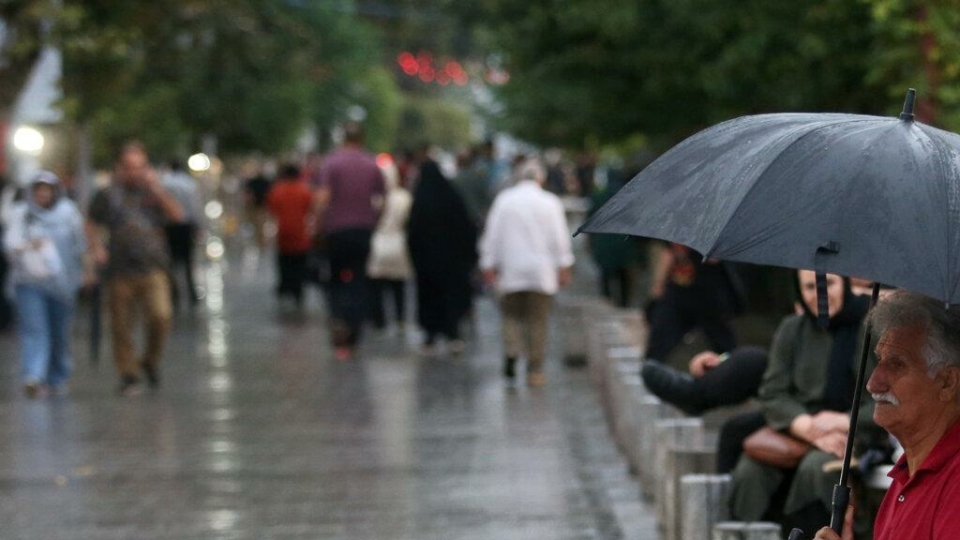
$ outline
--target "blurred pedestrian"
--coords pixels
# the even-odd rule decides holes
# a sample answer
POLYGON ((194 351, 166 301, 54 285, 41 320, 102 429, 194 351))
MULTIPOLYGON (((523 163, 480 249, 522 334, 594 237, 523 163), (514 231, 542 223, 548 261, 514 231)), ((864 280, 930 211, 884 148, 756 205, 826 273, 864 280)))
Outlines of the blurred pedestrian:
POLYGON ((331 332, 337 360, 346 360, 352 357, 359 342, 362 325, 368 311, 368 288, 366 268, 372 234, 378 223, 383 204, 385 189, 383 176, 373 155, 363 149, 364 136, 359 124, 351 123, 345 126, 345 143, 325 159, 320 173, 317 203, 323 213, 321 225, 329 258, 330 270, 329 298, 331 310, 331 332))
POLYGON ((177 199, 164 188, 155 169, 150 165, 145 148, 138 142, 124 144, 119 152, 111 185, 96 193, 90 205, 88 224, 91 252, 98 263, 106 265, 106 286, 110 309, 114 359, 120 376, 120 394, 125 397, 139 393, 141 371, 153 389, 160 385, 159 364, 171 323, 172 311, 168 272, 170 260, 164 229, 166 224, 183 220, 183 211, 177 199), (140 357, 134 349, 134 323, 138 309, 146 313, 146 349, 140 357), (97 227, 105 228, 109 234, 109 252, 103 247, 97 227))
POLYGON ((310 223, 313 210, 313 195, 296 165, 289 164, 283 166, 267 197, 267 205, 277 224, 277 256, 278 282, 276 290, 278 297, 290 296, 298 308, 302 307, 303 297, 303 284, 306 277, 308 253, 312 245, 311 238, 310 223))
POLYGON ((56 393, 62 390, 72 370, 71 329, 76 297, 83 275, 82 257, 86 249, 82 215, 74 203, 63 194, 59 178, 51 172, 41 171, 33 177, 24 200, 13 208, 3 239, 3 247, 13 266, 12 277, 15 293, 21 351, 22 378, 26 395, 31 398, 40 396, 48 390, 56 393))
POLYGON ((471 274, 477 263, 477 229, 462 198, 442 173, 436 161, 428 160, 420 167, 420 178, 416 188, 408 226, 408 240, 417 284, 418 321, 425 332, 424 352, 431 353, 438 337, 442 336, 448 341, 451 351, 460 352, 465 348, 459 332, 460 322, 471 308, 472 298, 471 274))
POLYGON ((528 364, 527 385, 536 387, 545 385, 546 380, 543 370, 552 297, 560 287, 569 283, 574 259, 564 209, 559 198, 543 189, 547 171, 538 159, 529 159, 519 166, 519 184, 505 190, 496 198, 490 212, 481 244, 481 268, 486 282, 497 287, 503 320, 504 358, 504 375, 510 379, 515 377, 516 364, 525 349, 528 364))
POLYGON ((194 280, 193 258, 195 249, 195 243, 201 229, 200 225, 204 220, 202 194, 195 179, 185 171, 180 161, 175 159, 168 163, 169 170, 162 180, 164 188, 178 200, 184 215, 180 220, 169 222, 165 227, 168 245, 171 257, 170 277, 171 281, 171 291, 174 309, 179 306, 180 292, 177 276, 178 269, 182 271, 187 298, 192 308, 199 300, 194 280))
POLYGON ((246 219, 253 229, 254 240, 258 250, 262 253, 266 247, 266 227, 269 221, 269 211, 266 205, 266 199, 272 183, 262 169, 258 167, 258 171, 244 182, 244 204, 246 219))
POLYGON ((736 338, 731 325, 732 318, 742 310, 746 300, 743 285, 734 269, 729 263, 713 260, 703 261, 702 256, 691 249, 677 243, 670 243, 661 253, 654 275, 650 296, 653 303, 648 310, 650 318, 650 336, 646 355, 648 359, 666 362, 670 354, 688 332, 696 328, 702 329, 715 353, 728 353, 736 347, 736 338))
POLYGON ((385 206, 378 225, 371 242, 371 252, 368 263, 367 272, 371 280, 372 290, 371 306, 374 325, 378 328, 384 328, 386 324, 384 296, 392 297, 398 327, 403 328, 405 319, 405 285, 413 274, 407 243, 406 227, 409 217, 412 204, 412 195, 400 185, 399 170, 392 164, 383 171, 386 187, 385 206))
MULTIPOLYGON (((631 238, 626 239, 620 235, 601 234, 588 237, 589 250, 600 271, 600 290, 602 295, 620 307, 626 307, 631 303, 632 281, 632 271, 640 262, 640 248, 638 242, 631 238)), ((617 172, 609 171, 606 185, 595 190, 591 197, 591 205, 587 216, 592 215, 625 184, 617 172)))
POLYGON ((462 159, 460 170, 455 180, 454 184, 462 196, 474 221, 481 227, 485 219, 493 200, 493 188, 491 184, 491 165, 490 160, 485 158, 483 147, 479 146, 470 150, 462 159))

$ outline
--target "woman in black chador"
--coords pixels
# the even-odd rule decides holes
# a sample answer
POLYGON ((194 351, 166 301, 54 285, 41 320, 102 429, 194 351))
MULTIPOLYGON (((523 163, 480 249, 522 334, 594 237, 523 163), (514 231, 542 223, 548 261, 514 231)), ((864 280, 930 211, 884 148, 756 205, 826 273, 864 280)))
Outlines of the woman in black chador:
POLYGON ((408 223, 408 241, 411 258, 416 273, 418 321, 426 333, 424 348, 429 351, 440 334, 447 339, 452 350, 457 353, 464 347, 459 335, 459 322, 470 309, 472 298, 471 275, 477 263, 477 231, 463 200, 433 161, 426 161, 421 167, 408 223))

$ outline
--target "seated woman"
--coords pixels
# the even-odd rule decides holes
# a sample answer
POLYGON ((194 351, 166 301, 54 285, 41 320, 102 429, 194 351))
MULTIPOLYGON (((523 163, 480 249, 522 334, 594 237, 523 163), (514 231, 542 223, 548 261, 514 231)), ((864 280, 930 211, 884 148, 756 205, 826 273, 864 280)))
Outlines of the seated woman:
MULTIPOLYGON (((797 276, 803 314, 786 317, 781 323, 773 340, 768 366, 758 392, 766 425, 811 444, 811 448, 793 471, 756 461, 745 455, 741 456, 734 470, 729 506, 732 518, 739 521, 781 520, 787 529, 798 527, 808 531, 817 530, 829 521, 832 492, 839 475, 838 471, 824 472, 824 465, 843 456, 849 425, 849 412, 854 391, 857 355, 861 340, 861 323, 866 313, 866 302, 851 295, 849 281, 835 275, 827 275, 829 326, 825 331, 816 324, 817 300, 815 274, 811 271, 799 271, 797 276)), ((858 439, 870 440, 880 434, 872 422, 872 400, 866 400, 859 415, 858 439)), ((876 361, 871 352, 870 362, 876 361)))

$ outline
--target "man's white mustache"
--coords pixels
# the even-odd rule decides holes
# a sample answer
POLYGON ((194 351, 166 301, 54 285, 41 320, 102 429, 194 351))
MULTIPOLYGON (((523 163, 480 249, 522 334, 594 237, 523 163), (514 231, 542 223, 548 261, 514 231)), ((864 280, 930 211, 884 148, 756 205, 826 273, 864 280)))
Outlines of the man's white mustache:
POLYGON ((900 402, 896 396, 889 392, 883 393, 871 393, 871 396, 875 402, 882 403, 888 403, 894 406, 899 406, 900 402))

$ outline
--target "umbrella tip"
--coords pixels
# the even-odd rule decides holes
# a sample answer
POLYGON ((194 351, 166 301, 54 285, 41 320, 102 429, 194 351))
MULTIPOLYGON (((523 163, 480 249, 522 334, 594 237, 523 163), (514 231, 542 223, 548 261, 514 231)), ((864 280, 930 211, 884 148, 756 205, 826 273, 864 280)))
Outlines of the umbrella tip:
POLYGON ((899 116, 900 119, 906 121, 914 121, 914 107, 916 91, 912 88, 909 88, 906 96, 902 113, 899 116))

